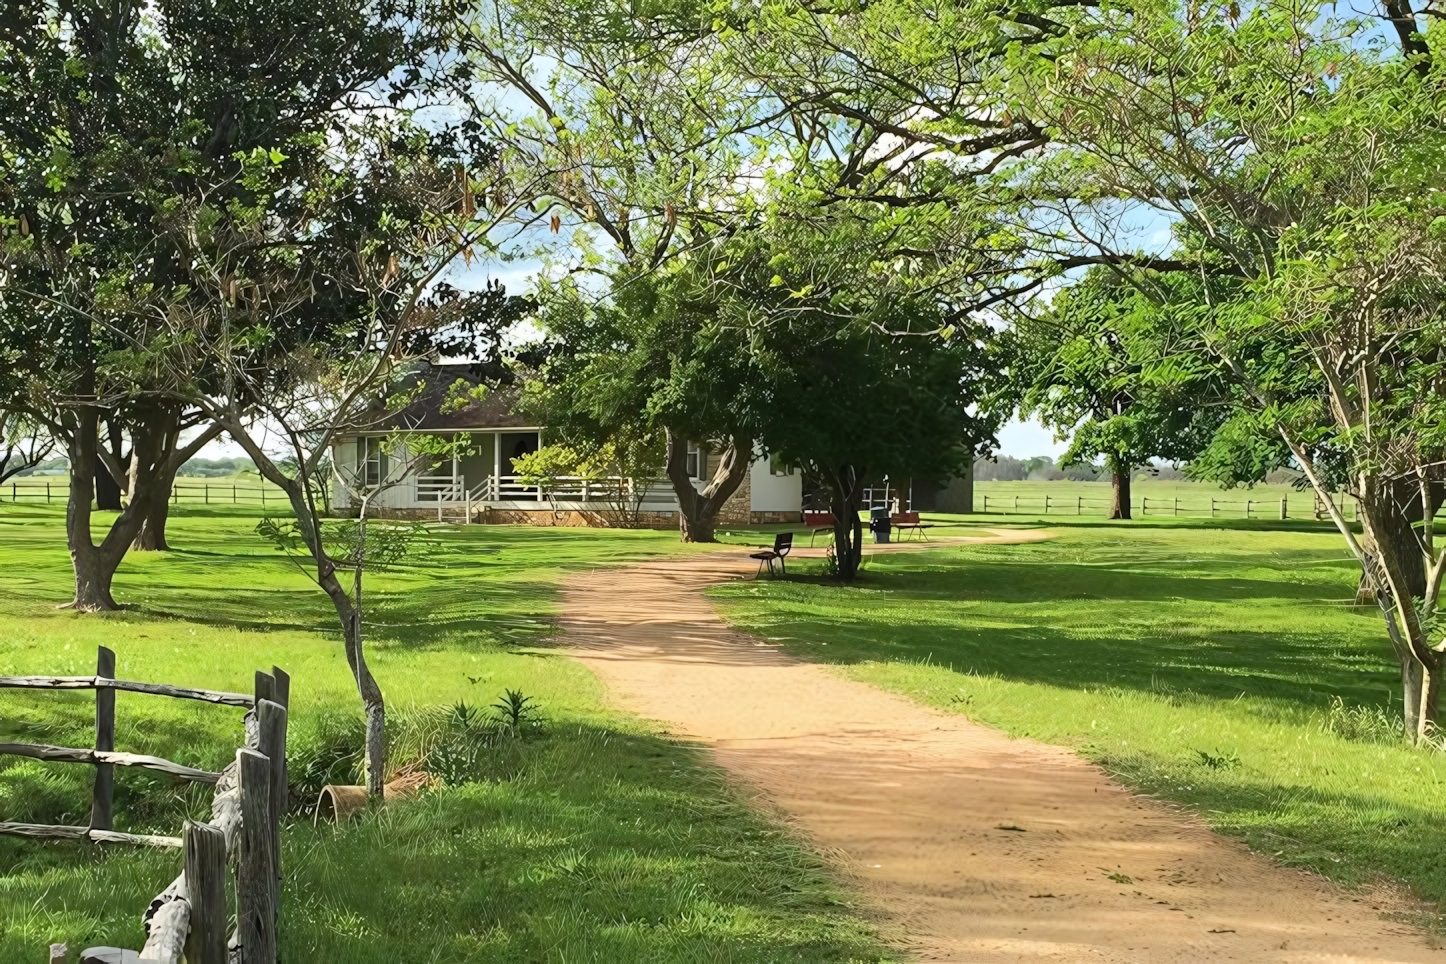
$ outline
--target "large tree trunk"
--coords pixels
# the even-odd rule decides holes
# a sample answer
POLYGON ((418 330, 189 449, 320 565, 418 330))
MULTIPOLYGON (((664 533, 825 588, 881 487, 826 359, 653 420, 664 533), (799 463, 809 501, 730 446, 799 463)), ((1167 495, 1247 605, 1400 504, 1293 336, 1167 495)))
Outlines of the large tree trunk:
MULTIPOLYGON (((171 491, 181 463, 204 443, 187 445, 185 452, 178 453, 180 430, 180 414, 170 407, 156 407, 143 413, 144 420, 135 433, 129 475, 129 501, 141 503, 141 524, 132 548, 141 551, 163 551, 170 549, 166 536, 171 491), (140 486, 143 468, 148 465, 151 469, 148 485, 140 486)), ((202 439, 213 437, 219 430, 202 433, 202 439)))
MULTIPOLYGON (((1362 548, 1370 555, 1390 551, 1412 598, 1424 596, 1426 585, 1425 564, 1412 530, 1424 519, 1420 486, 1410 479, 1398 478, 1380 483, 1384 490, 1379 500, 1387 509, 1376 521, 1374 526, 1364 528, 1361 537, 1362 548), (1389 546, 1378 547, 1372 530, 1390 533, 1389 546)), ((1377 588, 1370 572, 1364 568, 1357 592, 1357 604, 1373 604, 1377 602, 1377 588)), ((1433 487, 1432 514, 1440 509, 1442 486, 1433 487)))
MULTIPOLYGON (((93 476, 94 480, 94 499, 97 509, 111 511, 120 511, 122 507, 122 491, 121 484, 104 460, 97 458, 94 462, 93 476)), ((114 417, 109 417, 104 420, 109 442, 110 450, 117 465, 123 461, 123 443, 120 428, 114 417)))
MULTIPOLYGON (((92 504, 95 495, 94 482, 98 474, 97 439, 98 418, 94 409, 81 408, 78 413, 74 430, 66 441, 71 465, 69 496, 67 508, 67 538, 75 579, 75 594, 70 606, 81 611, 110 611, 118 608, 111 591, 113 577, 139 525, 138 507, 134 504, 127 506, 113 523, 101 543, 96 545, 91 534, 92 504)), ((110 475, 105 468, 98 470, 110 475)))
POLYGON ((845 465, 837 468, 829 467, 823 472, 830 490, 830 509, 834 522, 834 555, 838 580, 849 582, 857 578, 862 556, 862 523, 859 509, 863 486, 863 468, 845 465))
POLYGON ((1131 467, 1113 458, 1108 458, 1107 463, 1111 474, 1112 488, 1112 504, 1108 519, 1121 519, 1128 520, 1132 518, 1131 507, 1131 467))
POLYGON ((716 469, 706 485, 700 490, 695 487, 687 469, 688 439, 669 429, 666 433, 666 471, 679 505, 680 538, 684 542, 714 542, 718 514, 722 507, 740 486, 750 468, 753 447, 751 438, 739 434, 731 437, 716 469))
POLYGON ((1363 532, 1360 544, 1364 557, 1363 568, 1369 575, 1400 667, 1403 695, 1403 726, 1408 739, 1417 743, 1430 735, 1436 726, 1443 661, 1442 654, 1434 650, 1416 607, 1426 590, 1425 564, 1418 539, 1411 526, 1412 516, 1422 515, 1419 497, 1413 506, 1396 483, 1362 475, 1357 506, 1363 532))

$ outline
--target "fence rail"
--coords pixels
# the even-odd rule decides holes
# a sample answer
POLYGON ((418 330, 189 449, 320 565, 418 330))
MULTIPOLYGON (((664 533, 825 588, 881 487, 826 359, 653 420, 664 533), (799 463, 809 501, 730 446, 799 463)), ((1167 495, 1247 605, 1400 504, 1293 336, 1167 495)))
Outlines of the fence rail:
MULTIPOLYGON (((139 960, 194 964, 276 964, 276 929, 280 898, 280 823, 287 801, 286 748, 290 680, 282 669, 256 673, 254 696, 115 679, 115 652, 99 646, 95 676, 0 676, 0 688, 48 691, 94 689, 96 696, 96 747, 89 749, 22 743, 0 743, 0 754, 57 762, 89 764, 96 770, 89 826, 0 823, 0 833, 37 839, 68 839, 182 849, 182 873, 153 899, 144 915, 147 939, 139 960), (147 755, 114 750, 116 689, 245 707, 246 742, 223 772, 215 773, 147 755), (113 767, 138 766, 214 786, 211 823, 186 822, 179 837, 116 832, 113 828, 113 767), (236 930, 228 943, 227 854, 235 856, 236 930)), ((97 946, 81 952, 81 963, 135 960, 135 951, 97 946)), ((50 945, 50 961, 65 961, 65 945, 50 945)))
MULTIPOLYGON (((1324 518, 1327 511, 1323 502, 1311 494, 1292 501, 1289 497, 1237 500, 1211 498, 1207 500, 1144 496, 1131 499, 1132 514, 1142 516, 1274 518, 1324 518)), ((1108 515, 1113 505, 1112 498, 1100 497, 1018 494, 1005 495, 981 493, 976 502, 976 509, 982 513, 1005 514, 1025 514, 1108 515)), ((1332 499, 1346 519, 1355 520, 1354 502, 1341 494, 1332 499)))
MULTIPOLYGON (((290 503, 280 488, 265 482, 226 483, 178 481, 173 485, 170 500, 173 504, 239 505, 288 507, 290 503)), ((41 481, 33 479, 13 479, 0 486, 0 500, 16 503, 33 503, 64 504, 69 496, 69 486, 67 481, 41 481)))

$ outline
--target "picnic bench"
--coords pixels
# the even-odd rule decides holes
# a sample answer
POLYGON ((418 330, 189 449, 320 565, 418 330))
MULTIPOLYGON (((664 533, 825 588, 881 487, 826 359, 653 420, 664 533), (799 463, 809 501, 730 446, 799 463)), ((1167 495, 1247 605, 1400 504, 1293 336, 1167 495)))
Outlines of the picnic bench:
POLYGON ((771 548, 764 547, 761 551, 750 554, 750 558, 760 560, 758 574, 760 576, 765 563, 772 578, 774 574, 774 562, 777 561, 785 576, 787 567, 783 560, 791 551, 793 532, 784 532, 777 535, 771 548))
POLYGON ((804 510, 802 514, 803 524, 811 529, 810 547, 813 547, 815 537, 821 533, 832 533, 834 525, 834 518, 832 512, 804 510))
POLYGON ((920 516, 918 512, 897 512, 890 515, 890 521, 894 528, 901 530, 900 541, 904 541, 906 537, 903 533, 912 532, 924 541, 928 541, 926 530, 935 526, 930 523, 924 523, 920 521, 920 516))

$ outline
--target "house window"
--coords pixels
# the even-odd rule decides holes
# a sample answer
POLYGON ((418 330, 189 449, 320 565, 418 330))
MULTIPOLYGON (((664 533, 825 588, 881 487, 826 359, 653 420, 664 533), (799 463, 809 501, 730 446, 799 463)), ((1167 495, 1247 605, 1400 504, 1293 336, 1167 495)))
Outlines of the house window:
POLYGON ((359 437, 357 441, 357 474, 362 485, 367 488, 380 486, 387 473, 386 455, 382 450, 383 439, 379 437, 359 437))
POLYGON ((689 443, 687 453, 687 465, 686 470, 689 477, 695 479, 701 479, 705 478, 707 462, 706 450, 697 444, 689 443))

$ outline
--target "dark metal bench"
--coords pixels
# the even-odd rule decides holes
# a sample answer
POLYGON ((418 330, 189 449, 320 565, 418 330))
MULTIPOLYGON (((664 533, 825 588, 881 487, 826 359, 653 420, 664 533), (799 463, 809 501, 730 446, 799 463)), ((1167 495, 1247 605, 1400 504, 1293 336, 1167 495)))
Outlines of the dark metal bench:
POLYGON ((784 560, 791 550, 793 532, 785 532, 777 534, 772 549, 765 548, 761 551, 750 554, 750 558, 760 560, 758 575, 766 563, 771 577, 774 576, 774 562, 777 561, 784 575, 786 575, 786 566, 784 560))

